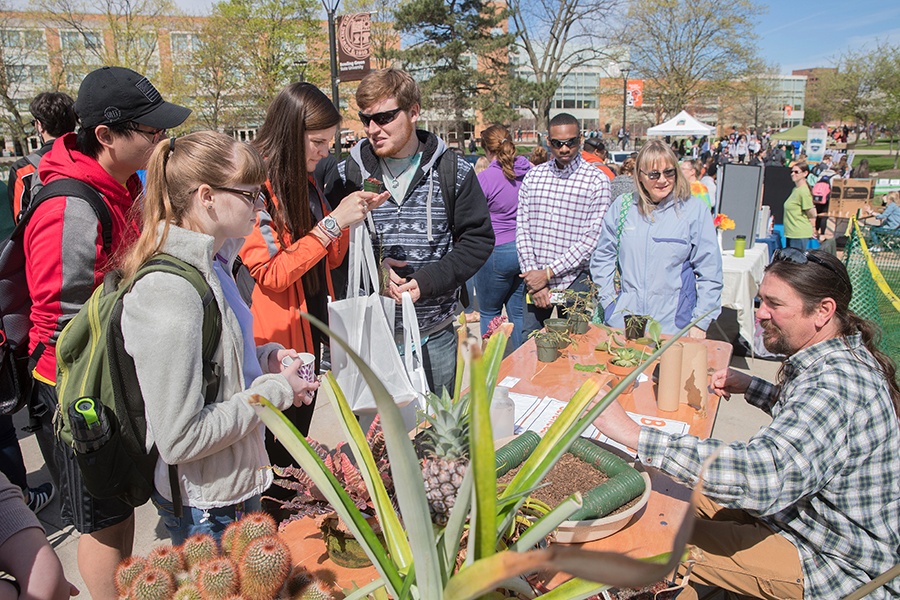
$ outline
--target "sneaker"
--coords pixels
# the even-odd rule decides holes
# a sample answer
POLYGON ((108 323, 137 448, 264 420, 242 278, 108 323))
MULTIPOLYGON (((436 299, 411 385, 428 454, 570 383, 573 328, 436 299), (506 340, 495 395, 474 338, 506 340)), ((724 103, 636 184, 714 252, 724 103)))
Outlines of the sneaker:
POLYGON ((51 502, 55 495, 55 489, 51 482, 47 482, 35 488, 28 488, 29 496, 28 507, 36 514, 46 507, 51 502))

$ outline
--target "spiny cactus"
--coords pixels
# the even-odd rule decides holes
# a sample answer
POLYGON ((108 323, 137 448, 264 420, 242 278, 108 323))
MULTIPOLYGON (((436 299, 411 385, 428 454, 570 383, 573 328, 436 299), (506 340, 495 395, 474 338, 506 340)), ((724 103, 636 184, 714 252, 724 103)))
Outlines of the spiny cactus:
POLYGON ((172 600, 203 600, 201 592, 195 585, 190 584, 179 587, 172 598, 172 600))
POLYGON ((148 566, 135 580, 132 585, 128 598, 131 600, 170 600, 175 592, 175 586, 171 575, 166 571, 159 567, 148 566))
POLYGON ((185 569, 184 557, 179 549, 167 544, 155 547, 148 556, 147 559, 149 565, 161 568, 168 572, 174 578, 177 574, 185 569))
POLYGON ((222 557, 203 563, 198 566, 196 571, 197 585, 203 596, 204 600, 221 600, 237 592, 239 588, 238 583, 238 574, 236 566, 229 558, 222 557))
POLYGON ((239 567, 241 594, 249 600, 272 600, 277 594, 291 570, 291 557, 290 550, 275 534, 252 540, 247 546, 240 559, 239 567))
POLYGON ((248 544, 254 540, 261 537, 277 534, 277 526, 273 518, 265 512, 254 512, 246 515, 238 522, 238 529, 231 541, 230 555, 235 562, 239 560, 248 544))
POLYGON ((133 583, 142 572, 146 569, 147 563, 146 558, 138 556, 129 556, 121 562, 117 568, 115 575, 115 585, 118 596, 123 598, 127 596, 133 583))
POLYGON ((220 546, 222 556, 231 556, 232 544, 235 537, 240 526, 240 521, 234 521, 227 526, 221 536, 219 544, 220 546))
POLYGON ((321 582, 317 580, 309 570, 302 566, 296 566, 292 571, 282 590, 281 598, 288 600, 331 600, 332 596, 330 592, 322 588, 321 582))
POLYGON ((205 534, 195 534, 185 540, 181 548, 183 554, 187 569, 218 556, 218 547, 216 541, 211 535, 205 534))

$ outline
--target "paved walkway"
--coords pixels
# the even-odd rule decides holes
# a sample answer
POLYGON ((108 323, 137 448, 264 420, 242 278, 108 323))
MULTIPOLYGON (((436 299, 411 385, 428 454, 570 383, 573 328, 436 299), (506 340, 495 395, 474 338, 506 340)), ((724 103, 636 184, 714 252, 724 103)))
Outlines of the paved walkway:
MULTIPOLYGON (((746 440, 769 421, 767 416, 744 402, 741 396, 735 396, 729 401, 722 401, 712 436, 727 441, 746 440)), ((70 527, 63 528, 59 518, 59 500, 55 499, 38 515, 48 534, 49 540, 59 556, 70 581, 83 590, 78 599, 89 599, 77 567, 77 533, 70 527)), ((136 510, 135 554, 146 554, 156 545, 167 541, 168 535, 152 504, 148 503, 136 510)), ((35 486, 49 480, 49 474, 44 466, 43 460, 33 435, 21 433, 20 443, 25 459, 30 486, 35 486)), ((328 401, 318 403, 310 430, 318 434, 320 442, 330 445, 337 443, 340 430, 328 401)), ((779 366, 776 362, 735 357, 731 367, 772 380, 779 366)), ((17 430, 26 424, 27 416, 21 413, 16 416, 17 430)))

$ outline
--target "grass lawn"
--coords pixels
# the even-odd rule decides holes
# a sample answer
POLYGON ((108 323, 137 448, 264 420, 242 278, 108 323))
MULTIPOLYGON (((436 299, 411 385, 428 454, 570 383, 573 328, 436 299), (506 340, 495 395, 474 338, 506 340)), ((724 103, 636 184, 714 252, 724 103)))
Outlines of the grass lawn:
POLYGON ((869 166, 870 172, 878 172, 895 168, 894 165, 895 155, 889 155, 873 156, 871 155, 855 155, 852 166, 857 166, 862 159, 867 159, 869 162, 869 166))
MULTIPOLYGON (((869 145, 866 140, 865 136, 861 136, 859 142, 853 145, 856 149, 885 149, 886 151, 890 149, 890 138, 883 137, 881 138, 877 138, 872 145, 869 145)), ((895 147, 898 142, 896 138, 894 141, 895 147)))

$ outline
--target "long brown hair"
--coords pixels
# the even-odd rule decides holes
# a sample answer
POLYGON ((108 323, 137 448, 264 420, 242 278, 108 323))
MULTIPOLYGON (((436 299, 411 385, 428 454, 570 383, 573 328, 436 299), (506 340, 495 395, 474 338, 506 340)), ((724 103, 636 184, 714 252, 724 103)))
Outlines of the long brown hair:
POLYGON ((806 255, 813 255, 820 261, 828 264, 832 268, 826 268, 811 261, 804 264, 795 264, 788 261, 775 260, 766 267, 765 272, 776 276, 796 291, 804 303, 804 310, 807 314, 813 311, 824 298, 832 298, 836 306, 834 315, 839 325, 838 331, 841 336, 847 336, 859 333, 864 346, 874 357, 882 374, 886 378, 896 416, 900 416, 900 390, 896 377, 896 366, 890 357, 879 350, 878 346, 881 336, 881 331, 875 324, 859 316, 848 308, 852 295, 852 285, 844 264, 836 256, 817 250, 809 250, 806 255))
POLYGON ((165 242, 170 225, 201 231, 199 225, 190 218, 196 203, 196 189, 203 184, 213 187, 233 187, 240 184, 261 185, 266 179, 265 165, 259 153, 249 145, 217 132, 201 131, 159 142, 154 149, 148 162, 145 192, 142 203, 142 231, 140 237, 124 257, 122 268, 124 272, 123 281, 127 281, 147 259, 160 251, 165 242), (161 223, 165 225, 160 235, 157 230, 161 223))
POLYGON ((289 245, 285 238, 288 233, 294 242, 306 235, 314 225, 309 205, 308 174, 306 164, 305 132, 327 129, 339 125, 341 121, 340 114, 326 95, 311 83, 293 83, 283 88, 269 106, 265 120, 257 136, 252 143, 266 159, 268 180, 278 200, 277 204, 273 202, 267 207, 284 248, 289 245))
POLYGON ((512 181, 516 179, 516 175, 514 169, 514 164, 517 152, 510 133, 506 128, 500 125, 493 125, 485 129, 481 134, 481 145, 484 150, 494 155, 502 169, 504 175, 508 180, 512 181))

